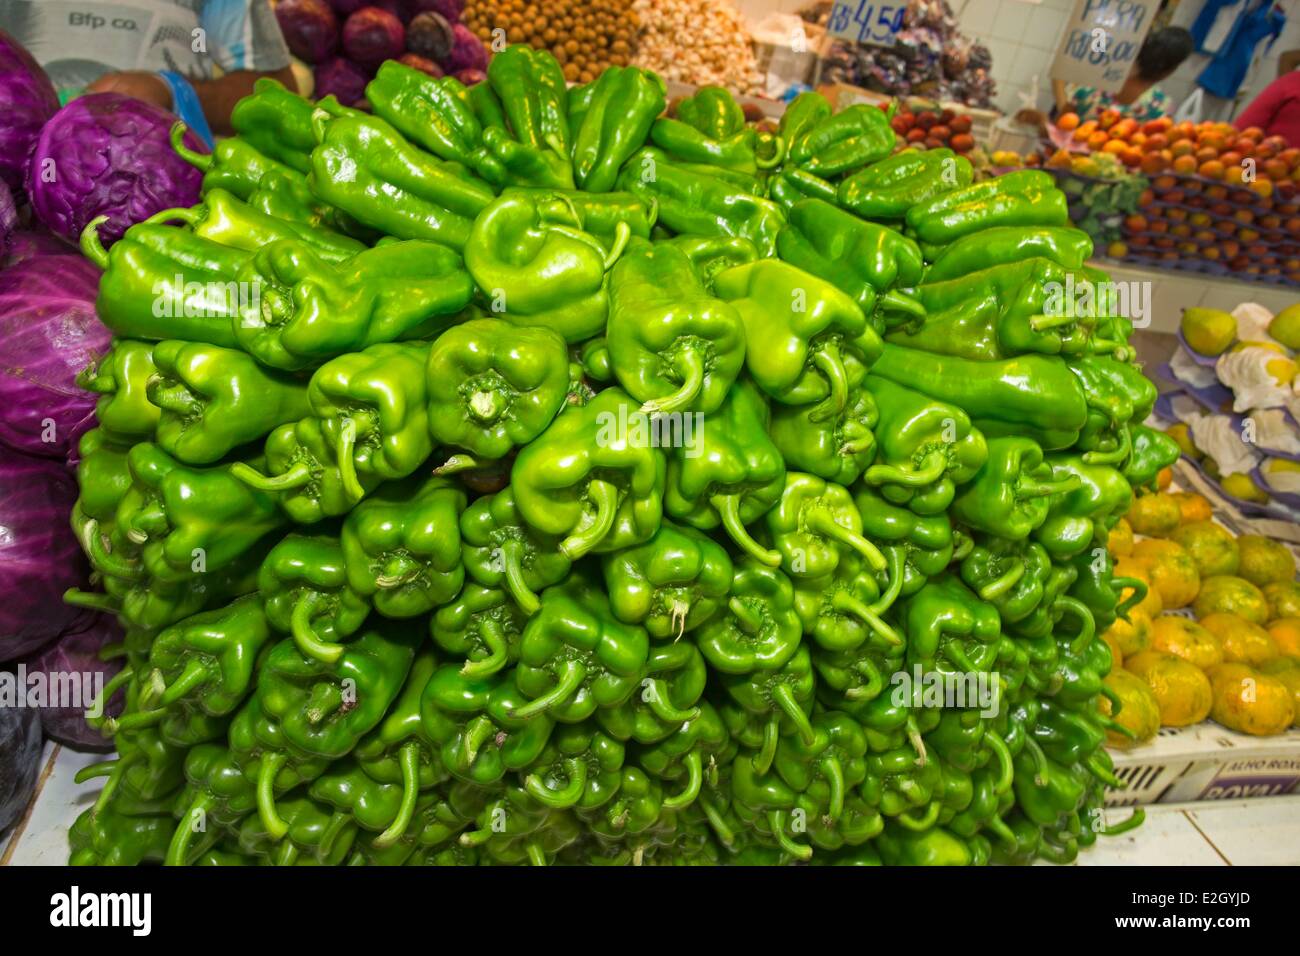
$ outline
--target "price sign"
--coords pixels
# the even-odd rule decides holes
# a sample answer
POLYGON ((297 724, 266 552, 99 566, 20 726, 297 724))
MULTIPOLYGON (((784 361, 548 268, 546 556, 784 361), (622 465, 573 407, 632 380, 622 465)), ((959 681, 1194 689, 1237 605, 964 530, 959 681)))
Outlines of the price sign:
POLYGON ((845 38, 863 44, 893 46, 897 35, 902 28, 906 6, 884 5, 876 0, 835 0, 827 27, 829 35, 845 38))
POLYGON ((1050 74, 1053 78, 1114 93, 1122 86, 1130 71, 1153 20, 1156 0, 1076 0, 1075 7, 1064 31, 1050 74))

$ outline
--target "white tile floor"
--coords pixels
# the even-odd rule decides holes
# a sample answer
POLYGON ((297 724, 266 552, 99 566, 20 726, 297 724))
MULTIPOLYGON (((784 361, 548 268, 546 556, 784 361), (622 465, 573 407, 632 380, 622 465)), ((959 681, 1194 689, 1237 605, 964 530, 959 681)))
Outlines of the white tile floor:
MULTIPOLYGON (((1101 866, 1180 865, 1191 866, 1252 865, 1300 865, 1300 795, 1253 800, 1148 806, 1146 822, 1138 830, 1112 838, 1104 838, 1082 855, 1077 865, 1101 866)), ((47 754, 38 796, 26 817, 9 836, 9 845, 0 850, 0 865, 64 865, 67 855, 67 827, 92 800, 98 782, 77 785, 72 779, 80 768, 103 757, 50 747, 47 754)), ((1128 807, 1107 810, 1107 823, 1121 822, 1132 812, 1128 807)))

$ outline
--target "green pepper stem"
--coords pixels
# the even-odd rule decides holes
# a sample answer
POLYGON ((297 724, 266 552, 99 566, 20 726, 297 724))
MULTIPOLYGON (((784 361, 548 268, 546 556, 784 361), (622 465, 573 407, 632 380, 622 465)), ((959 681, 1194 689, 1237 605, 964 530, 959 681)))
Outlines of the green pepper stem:
POLYGON ((1126 785, 1107 768, 1101 762, 1103 758, 1102 753, 1095 753, 1085 764, 1086 769, 1095 777, 1112 789, 1124 789, 1126 785))
POLYGON ((1137 734, 1129 728, 1109 718, 1103 717, 1098 721, 1106 729, 1125 737, 1130 740, 1137 741, 1137 734))
POLYGON ((320 640, 316 633, 312 624, 312 618, 325 601, 325 596, 316 591, 307 591, 298 598, 291 613, 290 628, 295 644, 301 653, 306 657, 330 664, 335 663, 344 652, 344 647, 340 644, 320 640))
POLYGON ((1029 757, 1034 766, 1033 781, 1036 787, 1043 788, 1047 786, 1047 780, 1045 774, 1047 767, 1047 759, 1036 741, 1027 737, 1024 742, 1024 751, 1029 757))
POLYGON ((253 488, 267 492, 275 492, 295 489, 309 484, 312 477, 312 469, 304 462, 298 462, 286 471, 276 476, 266 476, 242 461, 230 465, 230 474, 234 477, 253 488))
POLYGON ((103 662, 106 662, 127 657, 128 653, 125 642, 117 642, 102 645, 97 655, 97 659, 103 662))
POLYGON ((1080 625, 1080 633, 1071 643, 1071 649, 1073 653, 1078 654, 1084 651, 1095 635, 1095 621, 1090 609, 1076 598, 1065 596, 1060 596, 1053 602, 1052 611, 1059 617, 1067 614, 1073 616, 1080 625))
POLYGON ((524 577, 520 552, 523 545, 516 540, 510 540, 502 546, 501 551, 504 567, 504 582, 513 599, 526 616, 532 616, 540 607, 540 601, 536 594, 528 585, 524 577))
POLYGON ((1133 593, 1116 607, 1116 615, 1127 620, 1127 613, 1147 598, 1149 589, 1147 584, 1140 579, 1132 577, 1112 576, 1110 584, 1112 589, 1121 593, 1125 589, 1132 589, 1133 593))
POLYGON ((299 851, 296 845, 291 842, 280 844, 275 853, 272 864, 277 867, 286 867, 293 866, 296 862, 299 855, 299 851))
POLYGON ((928 763, 928 752, 914 714, 909 714, 905 722, 905 729, 907 737, 917 756, 918 766, 925 767, 928 763))
MULTIPOLYGON (((1112 716, 1116 716, 1122 711, 1123 705, 1122 699, 1114 689, 1103 683, 1098 692, 1109 701, 1112 709, 1112 716)), ((1125 732, 1131 736, 1131 732, 1125 732)), ((1131 739, 1137 739, 1134 735, 1131 739)))
POLYGON ((336 811, 331 817, 324 830, 318 848, 320 856, 326 858, 330 855, 331 849, 337 839, 349 822, 349 813, 336 811))
POLYGON ((1043 332, 1052 330, 1077 323, 1078 318, 1074 316, 1058 316, 1036 315, 1028 319, 1029 328, 1034 332, 1043 332))
POLYGON ((995 814, 983 823, 986 828, 1000 839, 1009 850, 1014 850, 1018 845, 1014 832, 1009 828, 999 815, 995 814))
POLYGON ((682 757, 682 762, 687 772, 687 781, 685 789, 681 793, 664 799, 662 805, 665 809, 672 810, 684 809, 694 803, 699 796, 703 780, 702 758, 697 750, 690 750, 682 757))
POLYGON ((171 145, 174 151, 186 162, 202 171, 207 171, 212 167, 214 160, 213 154, 207 153, 199 153, 189 148, 183 141, 188 128, 182 120, 172 124, 169 135, 171 145))
MULTIPOLYGON (((159 704, 163 707, 169 707, 209 680, 211 676, 208 666, 205 662, 197 658, 192 658, 186 664, 180 675, 169 685, 164 684, 159 696, 159 704)), ((161 682, 161 674, 157 671, 153 671, 158 677, 161 682)))
POLYGON ((901 292, 895 289, 880 295, 876 306, 879 311, 896 311, 906 313, 923 320, 928 316, 922 303, 914 297, 901 292))
POLYGON ((891 626, 881 619, 869 605, 845 591, 836 591, 831 600, 831 608, 839 613, 850 614, 867 624, 873 632, 892 645, 902 646, 904 641, 891 626))
POLYGON ((496 422, 506 408, 506 404, 499 392, 488 390, 478 390, 471 393, 467 403, 469 412, 476 420, 486 423, 496 422))
POLYGON ((933 827, 937 821, 941 807, 941 800, 934 799, 929 802, 923 815, 919 819, 912 816, 912 809, 895 817, 895 821, 907 829, 915 831, 924 831, 933 827))
POLYGON ((95 592, 87 592, 77 588, 70 588, 63 593, 63 601, 71 606, 84 608, 110 614, 114 614, 120 612, 120 603, 108 595, 95 592))
POLYGON ((332 682, 319 682, 314 685, 305 706, 305 715, 308 723, 314 726, 318 725, 342 706, 343 700, 340 686, 332 682))
POLYGON ((549 692, 517 709, 514 715, 520 719, 530 719, 567 700, 580 688, 587 675, 586 666, 579 661, 571 660, 565 662, 561 668, 555 687, 549 692))
POLYGON ((621 221, 616 224, 614 240, 604 260, 604 270, 608 272, 622 256, 631 238, 631 227, 625 222, 621 221))
POLYGON ((830 393, 827 399, 812 414, 812 420, 818 422, 832 420, 841 414, 847 405, 849 388, 847 373, 837 344, 832 341, 826 343, 815 351, 812 357, 814 365, 826 378, 830 393))
POLYGON ((773 713, 765 724, 762 745, 752 760, 754 772, 760 776, 765 775, 769 770, 774 759, 779 740, 779 716, 773 713))
POLYGON ((103 244, 99 234, 99 227, 110 218, 105 214, 92 219, 83 229, 80 238, 80 247, 84 256, 95 264, 101 271, 107 270, 109 263, 109 254, 103 244))
POLYGON ((84 550, 93 565, 111 576, 132 580, 140 577, 141 570, 137 562, 121 559, 110 551, 104 543, 103 536, 99 533, 100 525, 96 519, 88 519, 81 528, 81 542, 84 550))
POLYGON ((207 812, 214 805, 214 797, 205 793, 198 793, 184 813, 173 835, 164 859, 164 866, 182 866, 186 864, 189 853, 189 847, 195 831, 193 826, 196 815, 207 812))
POLYGON ((358 479, 355 460, 355 450, 357 435, 357 426, 355 420, 350 417, 343 420, 340 425, 337 445, 335 451, 338 469, 343 488, 353 501, 360 501, 365 495, 365 491, 358 479))
POLYGON ((737 595, 732 595, 728 602, 728 608, 730 612, 736 619, 737 624, 742 631, 751 636, 758 634, 762 627, 763 617, 760 612, 751 607, 737 595))
POLYGON ((795 726, 800 738, 805 745, 812 746, 816 739, 814 730, 807 716, 797 702, 789 684, 780 683, 771 690, 772 700, 795 726))
POLYGON ((782 559, 779 552, 762 547, 749 533, 740 517, 739 494, 719 494, 711 497, 709 502, 718 514, 725 529, 737 546, 760 562, 771 567, 779 567, 782 559))
POLYGON ((1086 452, 1082 457, 1085 464, 1094 465, 1118 465, 1126 460, 1131 452, 1131 433, 1128 425, 1124 424, 1118 429, 1119 441, 1117 448, 1109 452, 1093 451, 1086 452))
POLYGON ((540 867, 544 867, 549 865, 543 848, 535 839, 527 842, 525 846, 525 850, 531 866, 540 867))
POLYGON ((695 401, 703 387, 705 372, 705 362, 695 347, 686 347, 677 354, 675 366, 682 377, 682 384, 678 390, 666 396, 649 400, 641 406, 640 410, 644 415, 671 414, 685 410, 695 401))
POLYGON ((998 763, 999 773, 994 785, 994 792, 999 796, 1007 792, 1012 785, 1014 778, 1014 769, 1012 755, 1004 740, 994 732, 990 730, 984 734, 984 741, 986 745, 992 752, 998 763))
POLYGON ((396 817, 387 829, 374 839, 373 845, 382 848, 393 845, 404 835, 412 820, 419 791, 420 744, 414 740, 402 745, 398 755, 398 759, 402 775, 403 797, 396 817))
POLYGON ((1004 594, 1018 583, 1025 573, 1026 569, 1023 560, 1013 560, 1011 567, 997 578, 980 588, 977 593, 981 601, 990 602, 1004 594))
POLYGON ((127 665, 106 682, 97 698, 87 710, 86 715, 87 722, 98 729, 102 729, 105 719, 103 715, 114 693, 128 683, 134 675, 134 669, 127 665), (90 711, 98 711, 101 717, 89 717, 90 711))
POLYGON ((872 570, 878 572, 886 569, 888 565, 886 558, 876 546, 860 534, 839 524, 825 506, 817 505, 807 510, 803 516, 806 527, 809 531, 832 539, 855 550, 867 561, 872 570))
POLYGON ((716 807, 708 797, 701 795, 697 801, 709 824, 713 829, 719 840, 724 846, 729 848, 734 845, 735 839, 734 831, 728 826, 716 807))
POLYGON ((867 435, 854 441, 845 442, 838 450, 838 454, 843 457, 852 457, 870 451, 875 445, 875 436, 869 433, 867 435))
POLYGON ((493 832, 489 829, 483 830, 467 831, 461 834, 459 838, 459 843, 463 846, 471 848, 481 846, 491 841, 493 837, 493 832))
POLYGON ((464 676, 477 678, 486 677, 496 673, 508 663, 508 648, 504 630, 496 620, 484 617, 479 624, 480 637, 488 649, 489 655, 476 661, 467 660, 459 672, 464 676))
POLYGON ((481 462, 467 454, 457 454, 448 458, 446 462, 432 470, 432 474, 436 476, 448 476, 485 466, 489 462, 481 462))
POLYGON ((200 207, 189 208, 183 207, 176 207, 165 209, 153 214, 141 222, 142 225, 156 225, 179 221, 193 227, 206 216, 207 207, 203 206, 200 212, 200 207))
POLYGON ((1105 828, 1100 831, 1101 835, 1108 836, 1115 836, 1136 828, 1144 822, 1145 818, 1145 811, 1143 807, 1135 807, 1132 814, 1123 822, 1105 828))
POLYGON ((280 770, 288 760, 286 754, 268 751, 261 754, 256 787, 256 802, 260 821, 272 840, 279 842, 288 832, 290 826, 280 817, 275 804, 275 780, 280 770))
POLYGON ((842 766, 838 758, 834 756, 828 756, 821 761, 820 767, 827 780, 829 791, 828 816, 832 823, 837 822, 843 813, 846 784, 842 766))
POLYGON ((886 589, 879 599, 870 605, 872 611, 878 614, 882 614, 891 608, 901 593, 905 571, 905 554, 903 548, 895 546, 886 553, 888 564, 888 581, 886 589))
POLYGON ((577 560, 597 546, 606 536, 612 528, 616 518, 619 501, 619 495, 617 487, 608 481, 601 479, 593 479, 588 483, 587 493, 590 501, 595 507, 595 513, 585 526, 581 526, 560 543, 559 550, 571 560, 577 560))
POLYGON ((457 761, 462 772, 468 771, 476 760, 483 745, 497 733, 496 725, 485 715, 479 715, 471 720, 465 725, 460 753, 457 761))
POLYGON ((155 374, 146 382, 146 392, 149 403, 161 409, 182 416, 191 417, 202 412, 201 403, 187 386, 178 382, 170 382, 161 375, 155 374))
POLYGON ((1062 494, 1074 491, 1080 487, 1081 481, 1078 475, 1071 475, 1058 481, 1042 482, 1022 478, 1016 485, 1015 492, 1017 498, 1026 498, 1045 497, 1056 494, 1062 494))
POLYGON ((939 451, 933 451, 925 456, 920 466, 914 469, 884 464, 872 465, 864 474, 865 481, 871 485, 892 484, 908 488, 921 488, 934 483, 944 476, 948 463, 945 455, 939 451))
POLYGON ((954 544, 952 559, 953 562, 961 561, 970 554, 974 547, 974 540, 970 536, 958 531, 954 530, 953 534, 954 544))
POLYGON ((795 843, 785 831, 785 812, 780 810, 768 810, 767 815, 768 823, 773 835, 781 849, 789 855, 800 860, 812 859, 813 853, 812 847, 806 845, 795 843))
POLYGON ((973 673, 979 670, 974 665, 961 646, 953 638, 944 643, 941 653, 961 670, 968 673, 973 673))
POLYGON ((651 683, 652 692, 646 702, 652 712, 663 722, 672 724, 689 722, 698 717, 700 712, 698 707, 693 707, 687 710, 679 710, 672 704, 668 694, 668 685, 663 679, 653 679, 651 683))
POLYGON ((105 718, 103 726, 103 732, 109 735, 115 735, 123 730, 128 732, 154 726, 162 722, 167 713, 166 708, 157 708, 150 710, 139 710, 122 716, 118 718, 105 718))
POLYGON ((121 780, 127 770, 140 759, 138 752, 112 762, 111 772, 107 774, 107 779, 92 809, 92 817, 96 817, 107 807, 121 780))
POLYGON ((786 155, 786 143, 784 137, 774 134, 765 138, 776 145, 770 156, 760 156, 757 147, 755 151, 755 165, 760 170, 766 170, 775 168, 781 165, 786 155))
POLYGON ((853 669, 866 678, 868 683, 848 688, 844 692, 845 697, 851 700, 869 701, 878 696, 883 688, 883 677, 877 667, 868 658, 861 658, 854 665, 853 669))
POLYGON ((554 809, 566 809, 578 803, 586 789, 588 772, 586 761, 576 758, 566 758, 561 762, 568 779, 564 787, 557 789, 549 788, 543 779, 536 773, 530 774, 525 780, 525 789, 541 803, 554 809))

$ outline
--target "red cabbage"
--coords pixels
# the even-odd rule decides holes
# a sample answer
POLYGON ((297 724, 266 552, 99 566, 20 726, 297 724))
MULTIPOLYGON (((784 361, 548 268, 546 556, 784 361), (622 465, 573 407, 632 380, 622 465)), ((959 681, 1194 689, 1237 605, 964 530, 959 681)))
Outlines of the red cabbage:
POLYGON ((344 106, 354 106, 360 101, 364 99, 366 86, 371 78, 371 74, 355 63, 341 57, 336 57, 317 65, 314 72, 315 84, 314 95, 318 100, 333 94, 344 106))
POLYGON ((367 6, 349 16, 343 26, 342 43, 346 56, 360 65, 373 70, 386 60, 397 58, 406 49, 405 30, 400 19, 392 13, 374 6, 367 6))
POLYGON ((443 64, 445 70, 453 74, 465 70, 477 70, 486 71, 488 63, 487 51, 477 36, 461 23, 456 23, 453 28, 455 39, 452 50, 447 62, 443 64))
POLYGON ((398 62, 436 78, 442 77, 444 73, 437 63, 419 54, 408 52, 398 58, 398 62))
POLYGON ((407 46, 411 52, 442 64, 448 60, 455 42, 455 36, 452 26, 446 19, 436 12, 426 12, 418 15, 411 21, 407 33, 407 46))
MULTIPOLYGON (((110 218, 98 233, 106 245, 113 243, 130 226, 163 209, 197 204, 203 173, 177 155, 170 145, 169 132, 177 117, 153 105, 116 93, 99 93, 76 98, 57 113, 43 128, 28 169, 27 186, 37 218, 55 233, 75 243, 88 221, 103 214, 110 218)), ((186 143, 197 152, 207 149, 192 131, 186 133, 186 143)))
POLYGON ((17 231, 18 223, 18 212, 11 191, 3 179, 0 179, 0 263, 5 262, 11 237, 17 231))
MULTIPOLYGON (((121 668, 121 661, 100 661, 99 654, 103 646, 123 641, 123 631, 112 616, 97 613, 82 629, 65 634, 39 654, 25 662, 28 675, 40 673, 45 675, 46 695, 53 688, 64 688, 64 695, 74 688, 80 692, 80 701, 69 699, 58 701, 68 706, 54 706, 55 701, 47 697, 45 706, 39 708, 40 723, 46 736, 75 747, 91 749, 110 749, 113 743, 86 722, 85 712, 102 688, 121 668)), ((124 692, 119 689, 104 707, 106 716, 118 716, 123 708, 124 692)))
POLYGON ((111 334, 99 321, 94 308, 101 271, 79 255, 38 255, 0 272, 0 443, 23 453, 66 461, 79 433, 92 425, 96 395, 76 387, 75 376, 107 350, 111 334))
POLYGON ((31 708, 3 707, 0 711, 0 833, 12 825, 22 816, 34 792, 41 763, 42 743, 40 723, 36 710, 31 708))
POLYGON ((20 196, 24 186, 29 161, 42 127, 59 109, 58 97, 48 77, 25 49, 5 31, 0 28, 0 178, 16 196, 20 196))
POLYGON ((36 256, 45 256, 62 255, 81 257, 80 249, 56 237, 41 227, 36 228, 19 230, 11 235, 6 253, 0 260, 0 270, 9 268, 36 256))
POLYGON ((79 544, 70 527, 69 514, 79 491, 75 481, 61 464, 0 449, 0 662, 24 658, 88 618, 88 612, 63 603, 62 596, 68 588, 87 586, 88 569, 79 544))
POLYGON ((334 54, 339 40, 339 24, 333 10, 325 0, 281 0, 274 9, 282 33, 291 53, 307 64, 316 64, 334 54))

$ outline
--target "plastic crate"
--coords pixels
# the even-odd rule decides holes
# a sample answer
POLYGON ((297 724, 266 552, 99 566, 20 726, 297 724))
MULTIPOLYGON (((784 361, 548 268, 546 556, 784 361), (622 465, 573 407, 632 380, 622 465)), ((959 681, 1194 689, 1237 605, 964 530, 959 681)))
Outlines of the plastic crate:
POLYGON ((1126 784, 1125 789, 1107 791, 1106 805, 1115 806, 1277 796, 1300 792, 1300 729, 1271 737, 1254 737, 1236 733, 1208 720, 1190 728, 1163 728, 1154 740, 1131 750, 1111 750, 1116 776, 1126 784))

